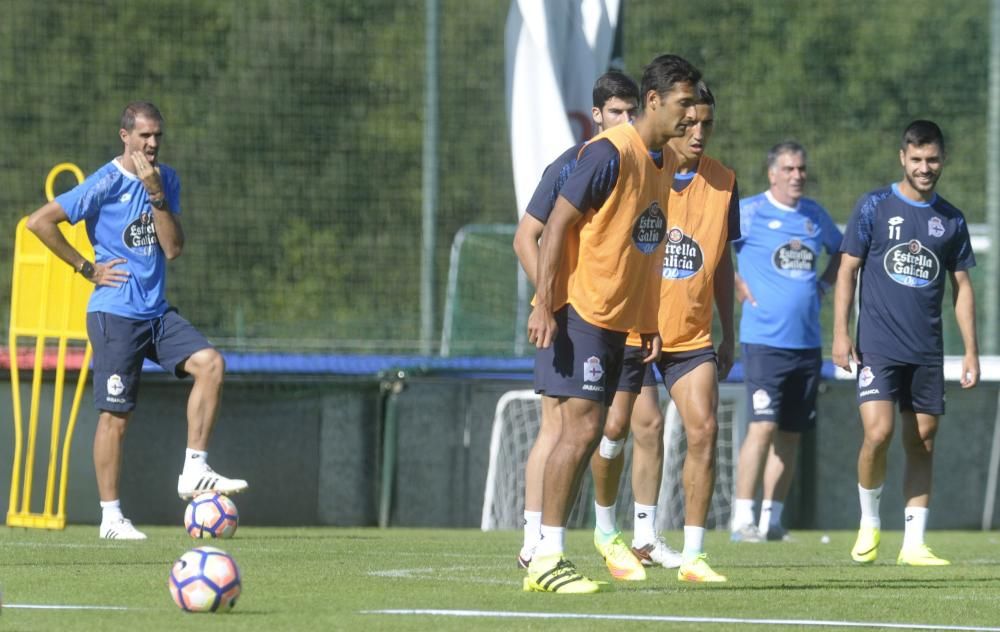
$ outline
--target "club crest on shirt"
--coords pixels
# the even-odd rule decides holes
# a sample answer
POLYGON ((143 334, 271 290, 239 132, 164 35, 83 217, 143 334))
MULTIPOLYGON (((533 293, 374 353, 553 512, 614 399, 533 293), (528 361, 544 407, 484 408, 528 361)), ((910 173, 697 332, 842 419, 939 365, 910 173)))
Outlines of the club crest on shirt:
POLYGON ((889 249, 884 256, 883 263, 886 274, 897 283, 908 287, 921 288, 929 285, 936 280, 940 272, 940 264, 935 254, 924 246, 919 240, 914 239, 905 243, 901 243, 889 249))
POLYGON ((632 234, 633 244, 644 254, 652 254, 664 239, 666 235, 666 218, 658 203, 654 201, 639 215, 634 224, 632 234))
POLYGON ((933 237, 938 238, 942 237, 945 233, 945 228, 940 218, 935 216, 930 218, 928 221, 928 234, 933 237))
POLYGON ((807 233, 811 235, 816 232, 816 227, 814 223, 810 219, 806 219, 804 223, 804 228, 807 233))
POLYGON ((794 278, 800 277, 814 272, 818 255, 798 238, 794 238, 774 249, 772 256, 772 264, 775 270, 787 277, 794 278))
POLYGON ((701 270, 704 263, 704 255, 699 243, 684 233, 680 227, 673 227, 669 230, 664 255, 664 260, 662 270, 662 279, 677 280, 689 278, 701 270))
POLYGON ((600 359, 596 356, 589 356, 583 364, 583 378, 585 382, 596 382, 600 381, 604 374, 604 371, 600 359))

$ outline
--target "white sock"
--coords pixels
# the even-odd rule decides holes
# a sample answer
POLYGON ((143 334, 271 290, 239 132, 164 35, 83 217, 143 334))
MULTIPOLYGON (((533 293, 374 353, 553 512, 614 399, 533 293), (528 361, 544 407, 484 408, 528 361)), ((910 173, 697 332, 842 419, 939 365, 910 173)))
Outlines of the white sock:
POLYGON ((656 537, 656 505, 645 505, 638 503, 634 503, 634 542, 643 545, 653 543, 656 537))
POLYGON ((100 505, 102 509, 102 523, 108 523, 115 522, 124 518, 120 504, 120 498, 112 501, 101 501, 100 505))
POLYGON ((185 453, 185 457, 182 475, 188 475, 194 473, 200 473, 208 469, 207 458, 207 451, 194 450, 187 447, 185 453))
POLYGON ((608 507, 602 506, 595 501, 595 508, 596 526, 603 534, 608 535, 612 534, 617 530, 616 521, 616 512, 615 505, 608 507))
POLYGON ((771 500, 763 500, 762 502, 760 519, 759 524, 759 530, 765 534, 769 531, 771 526, 775 526, 780 527, 783 508, 783 502, 771 500))
POLYGON ((683 559, 686 563, 692 561, 703 553, 705 531, 705 527, 689 526, 685 525, 684 530, 684 542, 682 554, 683 559))
POLYGON ((924 507, 906 507, 904 511, 905 521, 904 526, 904 537, 902 547, 903 549, 924 544, 924 539, 926 524, 928 513, 928 508, 924 507))
POLYGON ((537 545, 541 537, 540 529, 541 521, 541 512, 526 511, 524 513, 523 543, 522 552, 523 556, 530 558, 533 550, 537 545))
POLYGON ((735 531, 745 526, 754 524, 755 520, 754 515, 755 503, 754 499, 746 499, 736 498, 733 505, 732 530, 735 531))
POLYGON ((882 485, 874 489, 870 489, 863 488, 859 483, 858 488, 861 510, 860 527, 881 528, 879 511, 880 499, 882 491, 882 485))
POLYGON ((547 526, 543 524, 540 528, 541 537, 535 549, 535 554, 533 559, 541 558, 553 555, 562 555, 564 551, 565 527, 557 527, 547 526))

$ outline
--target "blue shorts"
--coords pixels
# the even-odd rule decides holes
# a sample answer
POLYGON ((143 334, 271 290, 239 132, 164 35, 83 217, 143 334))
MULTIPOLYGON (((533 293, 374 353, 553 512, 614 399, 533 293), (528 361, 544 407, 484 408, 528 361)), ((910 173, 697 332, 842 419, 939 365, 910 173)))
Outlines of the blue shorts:
POLYGON ((822 367, 822 352, 820 348, 806 349, 786 349, 757 344, 742 344, 742 356, 747 394, 747 405, 748 419, 752 422, 756 421, 777 422, 779 430, 787 432, 801 432, 814 428, 816 423, 816 402, 822 367))
POLYGON ((174 309, 170 309, 161 317, 149 320, 131 319, 104 312, 88 312, 87 317, 88 336, 93 348, 93 387, 96 409, 114 412, 129 412, 135 408, 143 361, 148 358, 179 378, 186 377, 182 364, 194 353, 213 346, 197 330, 174 309))
POLYGON ((654 386, 658 385, 657 375, 654 371, 654 363, 643 363, 644 353, 642 347, 627 345, 625 348, 623 364, 617 387, 617 391, 627 392, 636 394, 640 393, 643 387, 654 386))
POLYGON ((664 352, 656 365, 662 376, 663 383, 669 393, 676 382, 702 363, 710 362, 717 363, 716 351, 711 346, 700 349, 678 352, 664 352))
POLYGON ((862 356, 857 379, 857 398, 859 404, 869 401, 893 401, 898 403, 899 410, 934 415, 943 415, 945 410, 944 375, 942 365, 917 365, 899 362, 876 354, 866 353, 862 356))
POLYGON ((536 392, 551 397, 571 397, 599 401, 609 406, 613 399, 621 370, 627 333, 607 330, 584 321, 569 304, 554 313, 559 328, 554 341, 548 348, 536 350, 534 382, 536 392))

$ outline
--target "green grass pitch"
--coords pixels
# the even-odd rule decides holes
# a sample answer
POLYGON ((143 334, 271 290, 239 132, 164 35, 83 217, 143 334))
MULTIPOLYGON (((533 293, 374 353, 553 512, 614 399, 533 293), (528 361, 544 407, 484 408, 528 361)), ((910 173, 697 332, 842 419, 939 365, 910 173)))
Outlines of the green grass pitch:
MULTIPOLYGON (((145 527, 150 539, 144 542, 100 541, 95 526, 73 526, 60 532, 6 528, 0 531, 0 586, 3 596, 0 630, 35 631, 110 630, 523 630, 590 630, 655 629, 688 630, 861 629, 1000 629, 1000 535, 992 532, 930 532, 928 540, 937 553, 952 560, 953 566, 940 568, 902 568, 894 565, 902 533, 884 532, 880 558, 874 566, 859 567, 848 559, 854 532, 830 532, 830 544, 821 543, 821 532, 793 531, 794 542, 732 545, 726 533, 710 532, 706 544, 713 567, 731 578, 726 585, 688 585, 677 582, 675 571, 652 569, 646 582, 612 583, 608 592, 586 597, 522 593, 522 572, 514 566, 520 533, 467 530, 276 528, 241 526, 235 538, 219 544, 237 560, 243 575, 243 592, 233 612, 225 615, 186 614, 175 607, 168 593, 167 578, 174 559, 196 544, 178 527, 145 527), (52 606, 89 606, 103 609, 56 609, 52 606)), ((568 553, 585 575, 611 580, 592 546, 589 532, 575 530, 568 535, 568 553)), ((666 540, 678 548, 682 534, 670 531, 666 540)))

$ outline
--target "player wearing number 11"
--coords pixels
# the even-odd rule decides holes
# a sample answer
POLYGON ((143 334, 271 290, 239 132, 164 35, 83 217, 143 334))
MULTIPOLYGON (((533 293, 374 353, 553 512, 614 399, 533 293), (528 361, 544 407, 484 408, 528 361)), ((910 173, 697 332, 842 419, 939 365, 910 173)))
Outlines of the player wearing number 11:
POLYGON ((975 298, 968 270, 976 264, 964 215, 934 191, 945 161, 945 142, 940 128, 932 121, 917 120, 904 130, 899 154, 904 179, 861 197, 848 223, 841 249, 843 254, 836 287, 833 362, 849 371, 851 359, 857 363, 857 397, 865 436, 857 459, 861 518, 857 540, 851 554, 856 563, 873 563, 877 557, 880 537, 879 503, 885 478, 888 449, 894 426, 894 402, 901 412, 901 437, 906 459, 903 487, 905 502, 904 540, 896 563, 913 566, 941 566, 950 563, 934 554, 923 541, 931 490, 933 447, 940 416, 945 413, 941 311, 946 272, 951 279, 955 314, 965 351, 962 363, 962 388, 975 387, 980 373, 975 324, 975 298), (861 283, 856 348, 847 327, 859 274, 861 283))
POLYGON ((226 478, 214 472, 207 464, 207 444, 217 416, 225 366, 221 354, 165 300, 166 261, 180 256, 184 241, 180 220, 180 182, 175 170, 158 162, 163 133, 163 117, 152 103, 137 101, 126 105, 121 117, 119 136, 123 146, 122 153, 89 176, 83 183, 31 214, 26 225, 57 256, 96 285, 87 308, 88 336, 93 347, 93 389, 99 416, 94 442, 94 461, 102 510, 101 539, 146 539, 122 513, 119 500, 119 485, 124 435, 137 399, 143 359, 149 358, 179 378, 191 375, 195 380, 187 405, 187 448, 177 490, 183 499, 209 490, 229 494, 245 490, 247 481, 226 478), (89 262, 64 238, 57 225, 63 221, 74 223, 84 220, 97 260, 89 262))

